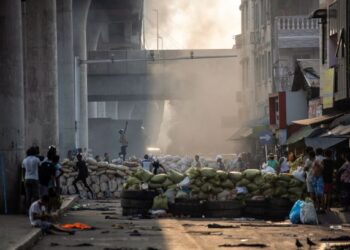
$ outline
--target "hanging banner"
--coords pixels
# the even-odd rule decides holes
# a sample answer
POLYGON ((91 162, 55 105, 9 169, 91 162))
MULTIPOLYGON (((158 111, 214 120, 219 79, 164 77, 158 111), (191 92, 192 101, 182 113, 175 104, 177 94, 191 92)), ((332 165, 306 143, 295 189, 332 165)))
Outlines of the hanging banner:
POLYGON ((334 102, 334 75, 335 73, 334 68, 330 68, 323 71, 323 78, 321 82, 321 92, 320 94, 322 98, 323 109, 333 108, 334 102))

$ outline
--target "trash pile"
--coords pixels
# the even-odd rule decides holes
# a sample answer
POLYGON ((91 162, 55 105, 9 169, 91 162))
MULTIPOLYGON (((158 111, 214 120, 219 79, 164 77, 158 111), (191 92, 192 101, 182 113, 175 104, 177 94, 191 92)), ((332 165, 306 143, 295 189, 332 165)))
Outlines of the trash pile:
MULTIPOLYGON (((122 165, 118 165, 106 162, 98 162, 92 158, 88 158, 86 161, 89 173, 89 177, 87 179, 87 183, 91 188, 97 198, 107 198, 112 197, 119 198, 126 178, 134 171, 136 171, 138 164, 132 163, 128 163, 127 162, 128 166, 122 165)), ((73 184, 74 179, 77 177, 78 173, 74 168, 76 165, 76 161, 70 161, 67 159, 61 163, 62 167, 63 174, 60 178, 60 185, 63 195, 68 194, 75 194, 75 190, 73 184)), ((83 188, 82 184, 79 181, 77 184, 81 197, 87 198, 88 196, 86 188, 83 188)))
POLYGON ((238 199, 242 200, 249 199, 255 196, 263 196, 267 198, 284 198, 294 202, 301 197, 305 189, 305 184, 292 175, 286 174, 277 174, 264 173, 256 169, 248 169, 242 172, 227 172, 207 167, 199 168, 191 167, 183 174, 178 171, 171 169, 165 174, 154 175, 148 171, 144 170, 140 168, 132 174, 129 177, 124 185, 125 190, 143 190, 145 183, 147 188, 152 189, 162 188, 167 193, 176 189, 186 186, 185 191, 183 187, 176 191, 175 198, 199 200, 227 200, 238 199))

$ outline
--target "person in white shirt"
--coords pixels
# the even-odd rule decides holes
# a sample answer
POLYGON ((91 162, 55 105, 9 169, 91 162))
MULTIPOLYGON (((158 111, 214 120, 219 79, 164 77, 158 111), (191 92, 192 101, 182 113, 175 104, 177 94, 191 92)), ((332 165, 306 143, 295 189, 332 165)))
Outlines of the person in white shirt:
POLYGON ((47 209, 46 208, 48 204, 49 200, 49 196, 45 195, 38 200, 32 203, 29 209, 29 217, 30 223, 33 227, 37 227, 42 229, 44 232, 49 233, 51 229, 52 230, 59 232, 63 232, 72 235, 76 232, 75 231, 62 228, 57 225, 53 224, 49 220, 53 219, 51 218, 53 217, 46 213, 47 209))
POLYGON ((23 176, 24 176, 25 189, 26 197, 26 209, 29 209, 29 207, 33 201, 37 200, 39 197, 39 177, 38 170, 40 165, 40 161, 36 156, 36 152, 34 147, 30 147, 26 152, 27 156, 23 161, 22 163, 22 167, 24 172, 23 176))
POLYGON ((147 153, 145 156, 144 154, 144 158, 141 162, 141 164, 142 168, 148 171, 151 171, 152 162, 150 158, 149 160, 149 156, 147 153))

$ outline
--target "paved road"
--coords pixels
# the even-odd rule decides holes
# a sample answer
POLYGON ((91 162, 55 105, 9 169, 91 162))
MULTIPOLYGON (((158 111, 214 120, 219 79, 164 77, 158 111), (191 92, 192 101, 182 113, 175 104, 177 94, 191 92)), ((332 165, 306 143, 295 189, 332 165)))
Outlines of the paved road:
MULTIPOLYGON (((255 224, 264 225, 263 227, 257 226, 243 226, 241 221, 223 220, 215 220, 201 219, 197 220, 187 219, 168 219, 150 220, 128 219, 120 215, 119 201, 112 200, 103 202, 89 201, 90 207, 109 207, 111 211, 106 212, 100 211, 72 211, 62 218, 62 223, 83 222, 98 228, 92 231, 83 231, 77 232, 75 236, 57 235, 50 235, 41 240, 34 249, 44 250, 83 249, 99 249, 112 250, 119 249, 123 250, 132 249, 174 249, 178 250, 189 249, 243 249, 241 248, 232 248, 218 247, 223 244, 258 243, 266 244, 268 249, 297 249, 294 245, 296 238, 299 238, 305 246, 304 249, 308 249, 305 238, 308 236, 319 243, 317 249, 321 246, 319 240, 324 237, 334 237, 342 235, 350 235, 350 230, 338 231, 330 231, 328 227, 316 226, 274 227, 266 226, 266 222, 249 222, 255 224), (239 226, 239 228, 225 229, 208 229, 208 223, 219 223, 223 225, 232 225, 239 226), (91 246, 79 247, 70 247, 70 246, 83 243, 91 244, 91 246), (130 233, 137 230, 142 236, 130 236, 130 233), (113 216, 115 219, 106 219, 105 216, 113 216)), ((259 249, 257 248, 242 248, 245 249, 259 249)))

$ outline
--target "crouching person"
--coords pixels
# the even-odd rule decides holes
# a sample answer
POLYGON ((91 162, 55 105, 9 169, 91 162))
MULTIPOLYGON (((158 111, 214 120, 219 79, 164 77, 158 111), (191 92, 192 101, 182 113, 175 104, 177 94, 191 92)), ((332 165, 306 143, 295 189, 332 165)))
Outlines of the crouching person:
POLYGON ((49 201, 49 196, 45 195, 38 200, 32 203, 29 210, 29 217, 31 225, 35 227, 41 228, 43 232, 47 233, 51 233, 51 230, 54 231, 66 233, 72 235, 76 232, 75 231, 69 230, 59 227, 59 225, 55 225, 49 221, 52 220, 52 216, 48 214, 47 213, 47 208, 49 201))

